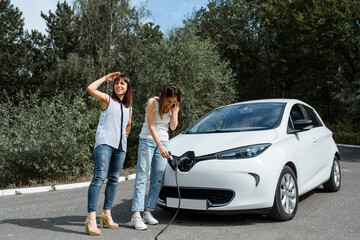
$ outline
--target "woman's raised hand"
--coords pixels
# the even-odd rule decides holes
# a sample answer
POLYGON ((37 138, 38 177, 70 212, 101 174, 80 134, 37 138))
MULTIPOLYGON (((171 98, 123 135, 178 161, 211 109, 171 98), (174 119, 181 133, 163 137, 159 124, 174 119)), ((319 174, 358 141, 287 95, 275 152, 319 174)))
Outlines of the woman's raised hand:
POLYGON ((106 81, 110 81, 110 82, 114 80, 114 79, 122 73, 119 72, 114 72, 116 73, 112 73, 108 74, 105 76, 104 77, 106 81))
POLYGON ((172 106, 171 111, 172 113, 176 113, 174 112, 178 113, 179 112, 180 106, 181 105, 180 102, 176 102, 174 109, 172 106))

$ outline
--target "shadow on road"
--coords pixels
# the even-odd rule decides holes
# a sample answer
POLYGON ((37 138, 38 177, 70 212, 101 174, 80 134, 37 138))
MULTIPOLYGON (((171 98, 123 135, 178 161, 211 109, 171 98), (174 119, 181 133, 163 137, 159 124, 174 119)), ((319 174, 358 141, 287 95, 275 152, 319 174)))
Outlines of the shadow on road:
MULTIPOLYGON (((179 224, 187 226, 202 226, 206 227, 221 226, 239 226, 254 225, 262 223, 274 223, 278 222, 269 218, 265 215, 255 214, 249 214, 227 215, 221 215, 199 214, 194 214, 186 212, 180 212, 175 220, 175 224, 179 224)), ((174 214, 170 214, 170 218, 162 220, 164 223, 170 221, 174 214)), ((165 211, 161 210, 163 212, 165 211)))
MULTIPOLYGON (((173 224, 180 224, 186 226, 232 226, 251 225, 259 223, 268 223, 275 222, 264 215, 254 214, 228 215, 214 215, 203 213, 194 213, 184 212, 180 211, 175 220, 173 224)), ((119 223, 119 227, 128 228, 134 228, 130 225, 130 221, 132 214, 131 209, 132 199, 123 199, 121 203, 113 207, 112 211, 112 215, 115 222, 119 223)), ((156 207, 156 211, 153 212, 154 217, 159 220, 160 224, 166 224, 170 222, 174 215, 176 211, 169 211, 156 207)))
MULTIPOLYGON (((16 225, 22 227, 38 229, 50 230, 51 231, 67 233, 84 234, 84 224, 86 217, 86 212, 84 215, 78 216, 70 216, 39 218, 31 218, 27 219, 23 218, 19 219, 6 219, 1 221, 0 224, 11 224, 16 225), (75 229, 82 229, 79 231, 73 230, 75 229)), ((124 199, 122 203, 116 206, 112 210, 112 215, 115 222, 118 222, 120 227, 125 227, 130 228, 131 226, 129 224, 131 216, 131 199, 124 199)), ((99 219, 97 218, 98 226, 99 224, 99 219)), ((98 217, 100 213, 98 210, 98 217)))
POLYGON ((114 205, 111 211, 112 211, 112 215, 114 222, 118 223, 120 228, 122 227, 125 228, 132 228, 134 227, 130 226, 130 222, 132 214, 131 210, 132 204, 132 199, 122 199, 122 201, 120 204, 116 205, 114 205))
POLYGON ((84 232, 75 231, 68 228, 73 228, 70 226, 79 226, 84 227, 84 224, 86 216, 63 216, 65 217, 44 218, 22 219, 6 219, 1 222, 1 224, 10 224, 17 225, 21 227, 24 227, 38 229, 43 229, 60 232, 69 233, 75 233, 84 234, 84 232))
POLYGON ((329 192, 324 189, 325 188, 319 187, 315 189, 307 193, 306 193, 299 197, 299 203, 300 203, 313 195, 318 193, 321 194, 334 194, 331 192, 329 192))

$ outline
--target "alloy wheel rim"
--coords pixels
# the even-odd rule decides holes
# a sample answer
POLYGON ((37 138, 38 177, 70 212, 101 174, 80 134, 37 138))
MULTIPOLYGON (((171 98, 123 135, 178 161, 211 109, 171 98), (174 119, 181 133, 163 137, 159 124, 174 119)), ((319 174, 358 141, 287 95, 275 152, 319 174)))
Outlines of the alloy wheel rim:
POLYGON ((288 173, 286 173, 281 180, 280 191, 281 202, 283 210, 288 214, 292 214, 296 207, 297 195, 296 186, 294 178, 288 173))
POLYGON ((335 184, 337 188, 338 186, 339 188, 341 179, 340 171, 340 167, 338 162, 336 161, 334 161, 333 173, 334 181, 335 184))

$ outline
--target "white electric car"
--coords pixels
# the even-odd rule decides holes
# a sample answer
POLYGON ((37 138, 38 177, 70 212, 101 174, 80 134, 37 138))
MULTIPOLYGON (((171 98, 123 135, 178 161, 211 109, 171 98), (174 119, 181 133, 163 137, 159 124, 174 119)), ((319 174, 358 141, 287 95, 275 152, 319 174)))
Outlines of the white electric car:
POLYGON ((299 196, 308 192, 321 185, 327 190, 334 192, 340 190, 341 178, 338 149, 332 137, 332 133, 324 124, 320 117, 314 109, 302 101, 291 99, 268 99, 242 102, 218 108, 210 112, 189 128, 169 141, 169 147, 172 157, 168 159, 164 177, 164 184, 159 196, 158 205, 164 208, 177 208, 201 211, 220 214, 250 212, 266 214, 275 219, 284 221, 292 219, 295 215, 298 207, 299 196), (178 189, 180 193, 180 205, 179 200, 178 189))

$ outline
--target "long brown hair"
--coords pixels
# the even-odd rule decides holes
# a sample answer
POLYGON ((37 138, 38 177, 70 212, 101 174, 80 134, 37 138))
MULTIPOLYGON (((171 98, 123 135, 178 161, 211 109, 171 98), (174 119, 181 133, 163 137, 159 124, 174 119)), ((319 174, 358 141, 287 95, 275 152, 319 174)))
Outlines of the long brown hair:
POLYGON ((117 96, 115 92, 115 84, 119 81, 123 80, 127 85, 127 90, 122 101, 126 106, 126 107, 130 107, 132 103, 132 94, 130 78, 126 75, 125 74, 121 74, 114 79, 113 83, 113 87, 112 98, 115 99, 116 99, 117 96))
POLYGON ((163 101, 166 99, 164 98, 172 97, 176 97, 178 102, 181 103, 181 92, 180 90, 177 86, 173 84, 170 84, 165 86, 160 96, 159 103, 159 114, 161 119, 163 119, 163 116, 165 112, 165 110, 163 106, 163 101))

